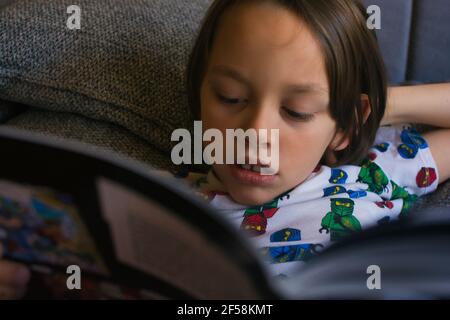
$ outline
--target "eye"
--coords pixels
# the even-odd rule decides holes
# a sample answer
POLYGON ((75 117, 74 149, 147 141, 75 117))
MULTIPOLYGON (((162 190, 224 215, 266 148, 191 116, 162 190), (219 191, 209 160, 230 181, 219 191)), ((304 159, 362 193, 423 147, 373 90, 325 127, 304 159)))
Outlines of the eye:
POLYGON ((288 117, 295 121, 301 121, 306 122, 312 120, 314 117, 314 115, 312 114, 295 112, 288 108, 284 107, 283 108, 284 112, 288 115, 288 117))
POLYGON ((219 94, 216 94, 217 98, 220 102, 225 103, 223 104, 233 105, 237 104, 241 102, 239 99, 235 98, 230 98, 223 96, 219 94))

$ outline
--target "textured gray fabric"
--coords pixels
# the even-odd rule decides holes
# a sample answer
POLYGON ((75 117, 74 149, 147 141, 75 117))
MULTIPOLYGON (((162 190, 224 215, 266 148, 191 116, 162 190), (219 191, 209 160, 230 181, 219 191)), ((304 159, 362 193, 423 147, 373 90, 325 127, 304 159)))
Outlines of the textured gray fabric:
POLYGON ((363 0, 365 5, 378 5, 381 10, 381 30, 377 30, 381 49, 388 69, 390 83, 415 82, 429 82, 450 81, 450 64, 448 58, 450 54, 450 10, 450 1, 446 0, 363 0))
POLYGON ((23 111, 27 108, 26 106, 15 103, 0 100, 0 123, 4 123, 5 122, 19 113, 23 111))
POLYGON ((9 5, 0 11, 0 30, 9 30, 0 34, 0 98, 51 110, 68 112, 83 115, 90 118, 114 123, 127 129, 164 151, 170 151, 170 136, 174 128, 193 126, 188 110, 183 78, 188 55, 201 19, 209 4, 208 0, 181 1, 177 0, 80 0, 75 2, 81 7, 81 30, 70 30, 66 28, 67 8, 74 1, 64 0, 22 0, 9 5))
POLYGON ((450 4, 450 0, 414 0, 415 5, 410 48, 408 80, 427 82, 450 81, 450 4))
POLYGON ((377 34, 379 42, 388 71, 390 83, 403 83, 406 79, 407 65, 412 13, 413 9, 413 0, 362 0, 366 6, 373 5, 378 5, 381 10, 381 30, 377 30, 377 34))
POLYGON ((75 114, 54 112, 45 110, 35 109, 31 109, 22 113, 11 120, 5 125, 34 132, 47 134, 57 137, 80 141, 89 144, 94 148, 102 148, 117 152, 123 156, 131 158, 145 163, 156 168, 173 171, 175 169, 171 162, 169 157, 150 145, 143 139, 116 125, 91 119, 75 114))
POLYGON ((446 207, 450 208, 450 179, 439 186, 436 191, 423 197, 419 198, 414 207, 418 209, 422 209, 430 207, 446 207))
POLYGON ((3 7, 13 2, 13 1, 17 1, 15 0, 0 0, 0 11, 2 8, 3 7))

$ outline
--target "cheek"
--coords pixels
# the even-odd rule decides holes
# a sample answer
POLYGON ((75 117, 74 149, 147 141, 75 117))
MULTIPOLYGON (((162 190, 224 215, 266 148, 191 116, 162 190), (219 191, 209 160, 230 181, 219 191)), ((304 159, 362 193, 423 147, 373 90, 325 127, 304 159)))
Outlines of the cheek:
POLYGON ((218 115, 216 111, 215 112, 211 107, 202 109, 201 118, 202 123, 203 131, 205 131, 209 129, 217 129, 222 132, 224 138, 226 135, 226 129, 229 128, 233 128, 227 119, 218 115))
POLYGON ((216 128, 220 130, 223 125, 224 127, 224 122, 220 119, 225 120, 220 114, 220 109, 216 101, 211 93, 207 90, 202 88, 201 93, 201 106, 200 119, 203 123, 202 122, 204 130, 211 128, 216 128))
POLYGON ((221 131, 224 138, 226 135, 226 129, 233 129, 239 127, 239 119, 230 115, 212 94, 204 94, 201 99, 201 110, 200 119, 202 122, 203 130, 212 129, 217 129, 221 131))
POLYGON ((212 107, 212 103, 211 99, 204 86, 202 86, 200 93, 200 119, 201 121, 205 121, 205 119, 209 118, 209 114, 212 107))
POLYGON ((311 124, 311 126, 303 128, 297 132, 291 134, 280 138, 280 163, 288 169, 297 171, 308 170, 312 171, 321 159, 327 148, 331 140, 332 135, 332 131, 316 124, 311 124))
MULTIPOLYGON (((201 110, 200 119, 202 122, 202 126, 203 132, 209 129, 218 129, 222 133, 222 137, 226 137, 226 128, 233 128, 227 119, 227 118, 220 114, 220 106, 217 105, 217 101, 215 99, 212 95, 202 91, 201 100, 201 110)), ((223 155, 227 154, 226 153, 226 141, 222 139, 223 147, 223 155)), ((202 142, 203 148, 212 143, 207 141, 202 142)))

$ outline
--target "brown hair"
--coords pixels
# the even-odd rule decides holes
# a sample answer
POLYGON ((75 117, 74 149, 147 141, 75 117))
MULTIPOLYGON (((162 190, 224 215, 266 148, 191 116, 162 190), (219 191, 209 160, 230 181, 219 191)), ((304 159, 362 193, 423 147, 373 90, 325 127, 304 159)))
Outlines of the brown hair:
MULTIPOLYGON (((255 2, 262 1, 275 3, 297 14, 300 19, 308 26, 318 39, 324 56, 330 91, 330 102, 329 109, 331 116, 337 123, 337 127, 341 129, 350 140, 349 146, 343 150, 334 152, 337 160, 336 165, 341 165, 361 162, 374 142, 375 136, 385 112, 387 89, 386 71, 379 48, 375 31, 368 28, 366 23, 368 16, 362 3, 358 0, 245 0, 255 2), (364 124, 360 94, 368 94, 372 112, 364 124)), ((207 12, 190 57, 187 70, 187 78, 188 102, 194 115, 197 119, 200 114, 200 89, 206 69, 209 53, 212 47, 218 22, 227 8, 244 0, 215 0, 207 12)))

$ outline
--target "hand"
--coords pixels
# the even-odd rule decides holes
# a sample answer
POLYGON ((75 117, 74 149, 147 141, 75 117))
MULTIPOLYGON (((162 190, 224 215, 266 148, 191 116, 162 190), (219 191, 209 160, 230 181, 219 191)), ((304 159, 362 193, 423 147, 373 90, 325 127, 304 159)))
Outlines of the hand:
POLYGON ((24 266, 20 264, 4 260, 2 260, 2 247, 0 243, 0 300, 15 299, 19 299, 23 297, 26 291, 26 288, 30 278, 30 271, 24 266))

